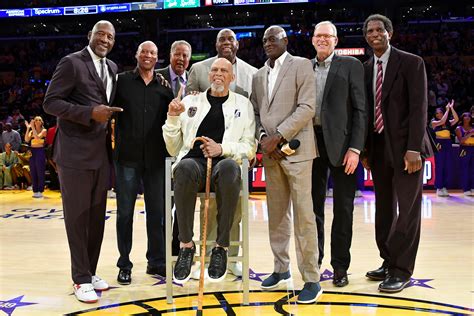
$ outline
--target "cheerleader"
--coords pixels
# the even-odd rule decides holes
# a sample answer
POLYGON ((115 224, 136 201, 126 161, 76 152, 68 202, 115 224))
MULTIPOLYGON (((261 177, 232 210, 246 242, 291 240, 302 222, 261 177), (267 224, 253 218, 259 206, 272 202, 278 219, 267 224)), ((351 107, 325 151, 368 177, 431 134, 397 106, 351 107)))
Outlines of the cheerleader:
POLYGON ((454 108, 454 100, 450 100, 452 101, 446 105, 446 109, 444 112, 442 108, 436 108, 433 120, 431 122, 431 126, 436 135, 436 143, 438 151, 435 155, 435 186, 437 190, 437 195, 441 197, 445 197, 449 196, 447 189, 448 177, 448 166, 450 158, 452 145, 450 128, 456 124, 459 120, 459 118, 454 108), (450 112, 452 113, 452 119, 448 120, 450 112))
POLYGON ((33 198, 42 198, 44 189, 45 179, 46 156, 45 153, 45 139, 47 131, 44 127, 44 123, 42 118, 40 116, 36 116, 27 126, 27 130, 25 134, 25 140, 28 144, 31 140, 31 151, 32 155, 30 159, 30 169, 32 181, 33 191, 33 198))
POLYGON ((460 145, 460 156, 462 171, 462 185, 465 196, 474 196, 474 129, 472 125, 472 120, 470 112, 466 112, 461 115, 462 124, 456 128, 456 135, 459 141, 460 145))

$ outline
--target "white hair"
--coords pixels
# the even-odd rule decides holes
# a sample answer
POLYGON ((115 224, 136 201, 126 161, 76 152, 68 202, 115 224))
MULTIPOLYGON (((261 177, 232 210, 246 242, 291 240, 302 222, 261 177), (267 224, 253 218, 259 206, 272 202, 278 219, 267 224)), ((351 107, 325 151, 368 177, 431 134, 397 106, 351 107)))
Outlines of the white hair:
POLYGON ((319 26, 325 25, 329 25, 333 30, 334 35, 333 33, 333 35, 337 37, 337 29, 336 27, 332 22, 328 21, 324 21, 317 23, 314 29, 315 32, 316 30, 319 26))

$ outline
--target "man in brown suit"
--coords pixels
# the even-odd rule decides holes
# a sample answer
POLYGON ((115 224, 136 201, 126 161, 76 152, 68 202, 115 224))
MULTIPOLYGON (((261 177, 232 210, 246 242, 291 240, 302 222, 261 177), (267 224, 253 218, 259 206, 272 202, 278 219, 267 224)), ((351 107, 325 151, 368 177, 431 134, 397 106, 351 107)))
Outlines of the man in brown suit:
POLYGON ((366 274, 369 279, 383 281, 379 286, 379 291, 393 293, 403 290, 409 282, 414 269, 416 255, 420 238, 423 167, 425 158, 433 154, 426 130, 427 116, 427 81, 424 63, 421 57, 403 51, 389 45, 393 32, 392 22, 386 17, 378 14, 369 16, 364 23, 363 33, 374 54, 364 65, 369 117, 369 125, 365 156, 363 160, 364 167, 371 169, 374 183, 376 209, 375 228, 377 245, 383 260, 381 267, 366 274))
POLYGON ((115 29, 109 21, 98 21, 88 35, 89 44, 86 48, 62 58, 55 71, 45 96, 44 109, 46 113, 56 116, 58 129, 55 140, 53 159, 57 164, 60 182, 66 230, 71 255, 73 287, 75 295, 79 301, 90 303, 99 300, 94 290, 107 290, 109 285, 95 274, 103 237, 105 218, 106 196, 109 173, 110 154, 108 136, 108 121, 113 113, 122 109, 108 106, 113 99, 117 69, 116 64, 105 58, 114 45, 115 29))
POLYGON ((315 111, 316 95, 315 88, 316 84, 311 62, 307 59, 290 55, 286 50, 288 39, 283 28, 271 25, 264 33, 263 46, 269 59, 265 64, 253 77, 251 100, 255 110, 256 122, 256 137, 260 140, 266 177, 270 243, 274 257, 274 273, 262 282, 261 287, 265 289, 273 289, 290 278, 289 263, 289 247, 291 227, 291 213, 293 213, 293 220, 298 268, 305 283, 304 287, 298 296, 298 303, 314 303, 322 293, 318 263, 318 247, 315 216, 313 209, 311 190, 311 173, 313 160, 316 156, 315 138, 312 121, 315 111), (281 144, 295 139, 301 144, 291 156, 286 156, 280 149, 281 144))

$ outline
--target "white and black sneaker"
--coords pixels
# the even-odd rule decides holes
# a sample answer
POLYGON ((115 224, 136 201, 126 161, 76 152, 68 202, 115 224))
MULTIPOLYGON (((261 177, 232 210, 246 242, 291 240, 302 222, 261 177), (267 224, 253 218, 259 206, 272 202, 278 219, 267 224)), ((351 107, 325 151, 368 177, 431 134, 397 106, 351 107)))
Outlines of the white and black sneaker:
POLYGON ((180 248, 177 261, 174 267, 173 278, 174 282, 179 284, 183 284, 188 281, 191 275, 191 269, 196 249, 194 244, 192 248, 180 248))
POLYGON ((216 247, 212 249, 212 252, 208 270, 209 282, 218 282, 224 279, 227 273, 227 250, 222 247, 216 247))

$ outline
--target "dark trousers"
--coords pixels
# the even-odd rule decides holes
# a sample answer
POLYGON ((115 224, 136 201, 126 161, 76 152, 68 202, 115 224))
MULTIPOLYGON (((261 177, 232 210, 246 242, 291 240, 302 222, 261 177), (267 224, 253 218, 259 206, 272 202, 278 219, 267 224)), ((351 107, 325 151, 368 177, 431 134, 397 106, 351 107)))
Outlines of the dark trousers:
MULTIPOLYGON (((179 162, 174 171, 174 188, 176 211, 179 229, 179 240, 185 243, 190 242, 193 237, 193 228, 196 198, 198 192, 205 190, 206 178, 206 159, 192 158, 186 158, 179 162)), ((229 247, 229 237, 235 211, 239 197, 241 177, 240 166, 233 160, 228 158, 219 161, 213 165, 211 176, 211 190, 216 193, 217 211, 217 237, 216 241, 218 245, 225 247, 229 247)))
POLYGON ((58 172, 61 185, 61 191, 66 231, 71 255, 72 275, 73 282, 77 284, 87 283, 91 283, 91 276, 95 275, 104 233, 106 202, 107 183, 109 175, 109 164, 105 160, 103 164, 99 169, 93 170, 85 170, 73 169, 68 167, 58 166, 58 172))
POLYGON ((409 174, 400 167, 396 168, 390 163, 383 134, 374 136, 374 150, 371 168, 374 186, 376 211, 375 218, 375 232, 377 245, 383 260, 383 266, 388 268, 390 275, 409 279, 413 273, 420 238, 421 218, 422 186, 423 169, 415 173, 409 174))
POLYGON ((164 212, 164 163, 157 163, 150 168, 134 168, 115 163, 116 175, 117 215, 116 227, 118 248, 120 255, 116 266, 122 269, 132 269, 133 265, 129 257, 132 246, 133 220, 134 210, 138 190, 141 179, 143 182, 145 206, 147 237, 148 243, 146 257, 148 262, 148 266, 152 267, 165 266, 164 212))
POLYGON ((460 157, 462 172, 462 187, 464 192, 474 189, 474 146, 461 146, 460 157))
POLYGON ((322 132, 316 129, 316 135, 320 157, 313 160, 312 179, 312 187, 313 209, 316 216, 319 254, 318 264, 321 265, 324 254, 324 206, 326 194, 327 174, 329 168, 333 181, 333 199, 334 203, 333 210, 334 216, 331 231, 331 264, 334 270, 348 270, 350 263, 350 250, 352 238, 352 230, 354 201, 356 186, 356 174, 347 175, 344 171, 344 166, 336 167, 332 165, 329 161, 322 132))
POLYGON ((46 159, 45 151, 44 146, 40 148, 31 148, 32 155, 29 162, 30 166, 30 171, 32 179, 32 186, 33 192, 43 192, 44 190, 45 177, 46 159))
POLYGON ((451 150, 452 144, 450 139, 436 139, 436 143, 440 145, 441 147, 439 151, 435 153, 435 185, 436 189, 447 188, 448 184, 448 164, 450 160, 451 150))

